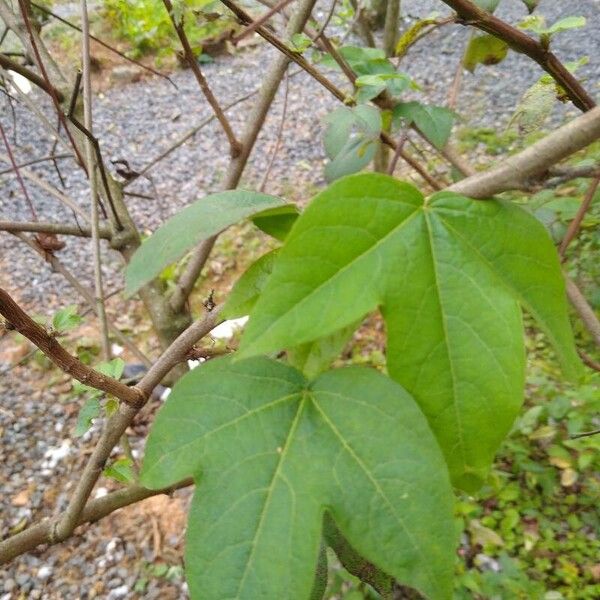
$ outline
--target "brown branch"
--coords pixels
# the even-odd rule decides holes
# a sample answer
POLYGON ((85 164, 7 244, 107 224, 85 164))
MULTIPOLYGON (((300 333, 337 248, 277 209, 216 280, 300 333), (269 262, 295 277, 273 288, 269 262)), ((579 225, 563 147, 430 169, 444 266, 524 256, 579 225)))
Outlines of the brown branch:
MULTIPOLYGON (((138 485, 132 485, 112 492, 103 497, 91 500, 87 503, 76 524, 77 527, 89 523, 94 523, 120 509, 153 496, 164 494, 170 495, 177 490, 194 484, 190 478, 172 486, 159 490, 150 490, 138 485)), ((46 519, 32 526, 20 533, 12 536, 0 543, 0 564, 4 564, 16 557, 30 551, 43 544, 50 544, 59 541, 52 538, 52 523, 50 519, 46 519)))
POLYGON ((50 95, 54 94, 62 102, 64 98, 63 94, 57 89, 53 87, 43 78, 33 71, 21 65, 4 54, 0 52, 0 65, 3 69, 12 71, 20 75, 50 95))
POLYGON ((138 406, 145 401, 146 395, 138 389, 130 387, 87 366, 81 362, 64 349, 58 341, 45 328, 38 324, 26 314, 6 291, 0 288, 0 312, 6 320, 8 328, 15 329, 34 344, 54 363, 63 371, 86 385, 113 395, 129 405, 138 406))
POLYGON ((24 197, 29 208, 34 221, 37 221, 38 217, 34 206, 29 195, 13 153, 8 139, 1 122, 0 123, 0 135, 2 138, 14 173, 16 177, 24 197))
MULTIPOLYGON (((67 235, 79 237, 91 237, 91 228, 85 224, 81 226, 68 224, 36 221, 34 222, 25 222, 0 220, 0 231, 15 232, 36 232, 49 233, 57 235, 67 235)), ((104 224, 100 224, 99 229, 99 235, 104 239, 110 240, 112 236, 110 229, 104 224)))
POLYGON ((597 346, 600 347, 600 321, 592 308, 579 288, 570 278, 565 275, 566 290, 569 300, 581 319, 586 328, 591 335, 597 346))
POLYGON ((600 372, 600 363, 596 361, 591 357, 581 350, 579 350, 578 353, 583 362, 590 368, 596 371, 600 372))
POLYGON ((279 12, 293 0, 281 0, 278 3, 260 17, 254 21, 240 33, 231 39, 232 43, 236 44, 253 32, 259 27, 266 23, 273 15, 279 12))
POLYGON ((18 4, 20 8, 22 19, 29 36, 29 40, 33 51, 38 68, 47 87, 47 90, 52 100, 59 119, 72 146, 75 154, 80 165, 85 169, 84 162, 76 143, 68 127, 65 116, 60 105, 61 101, 50 81, 48 74, 37 43, 29 17, 27 6, 25 0, 18 0, 18 4))
POLYGON ((565 67, 551 51, 539 42, 522 31, 503 21, 484 9, 480 8, 469 0, 443 0, 443 2, 455 10, 464 25, 469 25, 502 39, 515 51, 526 55, 532 59, 560 85, 574 104, 584 112, 597 106, 595 102, 582 86, 575 76, 565 67))
MULTIPOLYGON (((30 247, 35 252, 48 263, 53 271, 62 275, 87 303, 91 310, 95 311, 95 304, 93 292, 80 283, 79 279, 72 274, 61 262, 57 257, 50 253, 45 252, 33 239, 20 232, 12 232, 14 236, 30 247)), ((108 327, 119 342, 129 349, 133 355, 137 357, 143 364, 149 367, 151 363, 147 356, 126 336, 109 320, 108 327)), ((116 294, 114 292, 106 297, 116 294)))
POLYGON ((464 179, 447 189, 474 198, 484 199, 507 190, 520 189, 527 185, 530 180, 541 176, 552 166, 578 151, 586 147, 600 138, 600 107, 596 107, 574 119, 522 151, 504 160, 494 168, 464 179))
POLYGON ((241 150, 240 142, 237 140, 229 122, 217 100, 203 75, 198 62, 194 54, 184 29, 183 20, 183 16, 181 22, 177 22, 173 14, 173 8, 171 0, 162 0, 164 4, 174 28, 178 36, 183 49, 184 56, 198 83, 206 99, 212 108, 224 131, 229 142, 230 148, 231 156, 234 157, 240 154, 241 150))
POLYGON ((565 253, 572 240, 578 235, 583 219, 593 200, 596 192, 600 183, 600 176, 594 179, 589 187, 583 200, 573 220, 570 224, 559 248, 559 254, 564 260, 565 253))
MULTIPOLYGON (((277 56, 265 78, 261 87, 254 107, 247 119, 247 125, 242 137, 242 152, 231 160, 223 184, 223 189, 234 189, 238 185, 249 158, 284 75, 292 58, 288 54, 284 53, 277 56)), ((200 243, 181 277, 186 289, 191 291, 193 284, 200 274, 218 236, 214 236, 200 243)), ((309 18, 316 0, 302 0, 288 23, 287 32, 289 36, 302 31, 309 18)), ((173 299, 172 307, 177 308, 183 306, 188 296, 177 291, 177 296, 173 299)), ((261 35, 265 29, 261 27, 257 30, 261 35)))
MULTIPOLYGON (((140 68, 165 79, 171 83, 176 89, 177 87, 173 80, 165 74, 155 69, 127 56, 101 39, 91 34, 89 34, 90 39, 117 55, 140 68)), ((81 33, 83 31, 78 26, 56 14, 43 5, 31 1, 31 5, 48 15, 71 28, 81 33)))
MULTIPOLYGON (((48 156, 40 158, 30 160, 21 164, 17 165, 19 169, 41 163, 50 161, 54 162, 61 159, 72 158, 72 154, 60 154, 58 155, 48 156)), ((10 173, 14 172, 16 170, 14 168, 11 168, 0 171, 0 176, 10 173)))

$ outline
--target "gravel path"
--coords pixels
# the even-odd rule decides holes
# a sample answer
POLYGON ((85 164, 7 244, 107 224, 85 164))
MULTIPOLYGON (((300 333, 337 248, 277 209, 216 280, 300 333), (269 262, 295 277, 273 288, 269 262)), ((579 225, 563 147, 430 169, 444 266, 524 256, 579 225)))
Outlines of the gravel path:
MULTIPOLYGON (((137 578, 145 576, 144 563, 153 561, 158 548, 176 565, 181 545, 180 532, 187 496, 185 492, 172 499, 152 499, 136 510, 122 511, 58 548, 21 557, 0 573, 0 600, 23 598, 184 598, 184 583, 176 570, 167 577, 150 577, 145 593, 132 591, 137 578), (149 528, 165 513, 165 501, 172 519, 149 528)), ((67 386, 62 378, 54 382, 43 369, 18 368, 2 375, 4 367, 14 362, 13 342, 0 339, 0 456, 2 491, 0 499, 0 535, 7 535, 9 531, 51 514, 51 506, 63 506, 85 458, 79 450, 91 447, 95 432, 77 440, 70 437, 78 406, 61 400, 67 386)), ((133 169, 141 168, 209 114, 189 71, 180 71, 173 76, 177 89, 158 77, 114 88, 95 99, 95 126, 106 158, 128 160, 133 169)), ((206 193, 217 190, 227 163, 226 141, 214 122, 150 172, 151 181, 139 180, 129 190, 157 196, 158 201, 131 197, 131 212, 142 229, 151 231, 165 218, 206 193)), ((282 143, 266 190, 302 202, 323 182, 322 117, 337 104, 304 74, 290 78, 287 118, 282 143)), ((471 124, 504 128, 521 94, 540 77, 540 69, 525 57, 512 53, 502 64, 465 75, 457 111, 471 124)), ((33 312, 49 316, 60 306, 61 298, 74 298, 68 285, 59 275, 51 274, 44 263, 10 235, 0 234, 0 281, 33 312)), ((420 83, 429 101, 443 103, 466 41, 461 25, 440 29, 412 49, 404 67, 420 83)), ((551 22, 568 14, 588 17, 587 28, 558 35, 553 46, 560 58, 567 61, 590 55, 590 63, 580 70, 592 94, 597 94, 600 77, 600 0, 543 0, 540 9, 551 22)), ((233 57, 222 57, 203 69, 215 93, 225 104, 253 90, 275 53, 262 45, 233 57), (235 90, 229 84, 235 75, 235 90)), ((282 110, 283 95, 281 89, 243 181, 247 186, 257 185, 266 169, 282 110)), ((50 146, 47 135, 22 107, 17 107, 18 161, 46 155, 50 146)), ((86 240, 69 240, 68 247, 57 255, 85 285, 91 285, 92 273, 86 240)), ((0 177, 0 218, 32 219, 13 178, 0 177)), ((40 219, 70 220, 71 214, 32 185, 26 184, 40 219)), ((86 185, 78 173, 72 174, 67 161, 62 162, 68 193, 84 207, 87 202, 86 185)), ((403 1, 406 16, 412 20, 435 10, 448 13, 444 4, 433 0, 403 1)), ((119 257, 108 252, 105 269, 108 291, 121 286, 119 257)), ((498 15, 515 23, 526 13, 519 0, 503 0, 498 15)), ((243 126, 249 102, 229 112, 235 127, 243 126)), ((32 170, 58 185, 56 174, 43 164, 32 170)), ((569 106, 556 107, 556 120, 576 112, 569 106)), ((12 134, 10 112, 3 109, 1 121, 12 134)), ((104 479, 100 486, 111 487, 104 479)))

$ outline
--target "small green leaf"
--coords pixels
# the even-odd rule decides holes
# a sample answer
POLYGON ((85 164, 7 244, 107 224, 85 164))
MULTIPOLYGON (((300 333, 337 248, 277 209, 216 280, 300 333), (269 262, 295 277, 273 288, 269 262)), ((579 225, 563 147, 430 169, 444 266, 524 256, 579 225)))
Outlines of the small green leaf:
POLYGON ((296 33, 291 36, 290 41, 290 47, 293 51, 301 54, 307 50, 312 44, 312 40, 304 33, 296 33))
POLYGON ((56 332, 63 333, 76 327, 83 321, 82 317, 77 314, 77 305, 70 305, 58 311, 57 311, 52 320, 52 327, 56 332))
POLYGON ((322 338, 305 343, 293 348, 288 351, 288 360, 290 364, 299 370, 309 379, 313 379, 328 368, 332 362, 344 348, 351 338, 358 324, 354 323, 349 326, 322 338))
POLYGON ((185 558, 186 576, 192 598, 206 600, 308 598, 313 588, 321 541, 323 513, 327 511, 355 550, 403 584, 416 588, 432 600, 451 599, 455 543, 452 494, 443 458, 418 406, 400 386, 373 370, 356 367, 329 371, 310 384, 293 367, 264 358, 233 362, 227 358, 213 360, 183 376, 159 411, 147 442, 140 482, 147 487, 160 489, 192 475, 197 484, 188 520, 185 558))
POLYGON ((496 9, 500 2, 500 0, 474 0, 474 4, 486 11, 493 13, 496 9))
POLYGON ((531 13, 536 9, 538 4, 540 0, 522 0, 523 2, 526 6, 529 12, 530 13, 531 13))
POLYGON ((133 468, 133 461, 128 458, 122 458, 115 461, 103 470, 103 474, 105 477, 113 479, 122 483, 131 483, 135 481, 135 474, 133 468))
POLYGON ((231 319, 239 318, 248 315, 254 306, 266 284, 268 279, 271 274, 277 251, 276 249, 264 255, 251 265, 235 284, 223 308, 222 313, 224 318, 231 319))
POLYGON ((524 343, 519 303, 532 314, 553 343, 568 377, 577 377, 581 369, 569 324, 564 284, 556 251, 542 224, 522 209, 507 202, 471 200, 451 193, 439 193, 426 201, 417 189, 381 174, 364 174, 343 178, 318 195, 301 215, 279 253, 269 280, 253 310, 237 355, 243 357, 277 351, 322 338, 350 325, 379 306, 387 324, 387 365, 389 374, 411 392, 426 414, 446 456, 456 485, 473 491, 485 477, 499 443, 509 431, 521 405, 524 386, 524 343))
POLYGON ((507 43, 497 37, 487 34, 476 35, 471 38, 468 45, 463 58, 463 66, 469 71, 474 72, 477 65, 494 65, 499 63, 506 57, 509 47, 507 43))
POLYGON ((286 237, 297 218, 299 214, 298 208, 293 204, 287 204, 282 206, 263 211, 253 217, 252 220, 255 225, 264 232, 278 240, 283 241, 286 237))
POLYGON ((422 133, 436 148, 441 149, 445 146, 450 136, 452 128, 456 115, 453 111, 444 107, 425 105, 414 101, 399 104, 395 107, 393 113, 394 119, 404 119, 409 124, 414 123, 422 133))
POLYGON ((138 248, 125 270, 126 287, 125 292, 127 296, 131 296, 143 286, 159 275, 166 266, 178 260, 188 251, 200 242, 218 233, 233 224, 267 209, 283 205, 284 201, 277 197, 255 192, 239 190, 232 190, 206 196, 186 207, 168 220, 138 248))
POLYGON ((586 23, 585 17, 579 16, 572 16, 564 18, 558 21, 548 28, 547 33, 551 35, 559 32, 566 31, 572 29, 585 27, 586 23))
POLYGON ((76 426, 73 433, 74 436, 79 437, 86 433, 92 425, 94 419, 100 415, 101 407, 98 398, 88 398, 81 408, 78 415, 76 426))
POLYGON ((331 161, 326 167, 325 172, 326 178, 330 181, 364 168, 372 159, 376 150, 382 125, 381 113, 376 107, 368 105, 360 105, 351 109, 344 107, 335 110, 324 119, 327 126, 324 139, 325 150, 331 161))
POLYGON ((543 78, 526 91, 518 105, 513 116, 509 122, 509 126, 516 124, 521 134, 528 134, 533 132, 540 128, 550 115, 555 104, 557 91, 555 81, 546 82, 543 78))

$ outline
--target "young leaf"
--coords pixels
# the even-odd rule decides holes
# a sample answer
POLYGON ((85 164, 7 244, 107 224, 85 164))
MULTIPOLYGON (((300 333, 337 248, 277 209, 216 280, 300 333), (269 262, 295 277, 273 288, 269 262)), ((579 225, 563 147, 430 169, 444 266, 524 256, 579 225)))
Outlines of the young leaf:
POLYGON ((538 4, 540 0, 522 0, 523 2, 526 6, 529 12, 530 13, 531 13, 536 9, 538 4))
POLYGON ((323 514, 326 509, 354 548, 381 569, 434 600, 447 600, 451 597, 454 556, 452 493, 442 456, 419 408, 400 386, 375 371, 356 367, 328 372, 310 384, 294 368, 263 357, 234 363, 227 358, 214 360, 182 377, 158 414, 147 443, 141 478, 142 485, 160 489, 192 475, 198 484, 189 515, 186 545, 186 575, 192 598, 218 600, 225 598, 277 600, 310 597, 320 548, 323 514))
POLYGON ((277 197, 255 192, 239 190, 232 190, 209 195, 191 204, 165 222, 155 233, 143 243, 133 256, 125 271, 126 287, 125 292, 129 297, 161 273, 165 267, 181 258, 185 253, 201 241, 214 235, 233 224, 264 210, 284 205, 284 201, 277 197))
POLYGON ((327 126, 324 141, 325 149, 331 161, 326 167, 325 172, 326 178, 330 181, 359 170, 369 164, 375 154, 382 125, 381 113, 376 107, 367 105, 359 105, 352 109, 343 107, 332 112, 324 119, 327 126))
POLYGON ((491 13, 495 11, 501 0, 474 0, 474 4, 483 9, 491 13))
POLYGON ((78 326, 83 321, 82 317, 77 314, 77 305, 70 305, 58 311, 57 311, 52 320, 52 326, 55 331, 61 333, 72 329, 78 326))
POLYGON ((87 399, 81 408, 78 415, 76 426, 73 432, 74 436, 79 437, 86 433, 93 423, 93 419, 97 418, 100 414, 101 410, 100 402, 96 396, 91 398, 87 399))
POLYGON ((470 40, 463 58, 463 66, 471 72, 474 72, 478 64, 488 65, 494 65, 499 63, 506 57, 509 47, 506 42, 492 35, 486 34, 473 36, 470 40))
POLYGON ((552 341, 568 376, 579 375, 580 365, 569 325, 563 280, 555 248, 541 223, 514 204, 496 201, 473 201, 451 193, 438 193, 426 202, 420 192, 408 184, 380 174, 362 174, 341 179, 316 197, 298 220, 277 258, 272 275, 252 312, 240 345, 239 357, 266 353, 318 339, 350 325, 379 306, 386 321, 388 337, 387 360, 389 374, 403 385, 419 402, 440 442, 456 484, 472 491, 482 481, 500 441, 510 428, 522 401, 524 365, 523 333, 518 301, 533 315, 552 341))
POLYGON ((127 458, 122 458, 115 461, 103 470, 103 474, 105 477, 110 478, 122 483, 131 483, 135 481, 135 474, 133 470, 133 463, 131 459, 127 458))
POLYGON ((252 222, 261 230, 271 236, 281 241, 284 240, 299 215, 299 209, 293 204, 285 204, 285 205, 263 211, 253 217, 252 222))
POLYGON ((445 146, 450 136, 452 128, 456 115, 453 111, 444 107, 423 105, 419 102, 414 101, 410 102, 400 103, 394 108, 393 115, 394 119, 402 118, 409 123, 414 123, 422 133, 436 148, 441 149, 445 146))
POLYGON ((547 83, 543 77, 526 91, 517 107, 509 125, 516 124, 521 134, 528 134, 539 129, 550 115, 556 101, 557 89, 554 79, 547 83))
POLYGON ((250 266, 235 284, 223 308, 222 313, 223 317, 227 319, 235 319, 248 315, 254 306, 266 284, 268 279, 271 274, 277 251, 278 250, 274 250, 261 257, 250 266))

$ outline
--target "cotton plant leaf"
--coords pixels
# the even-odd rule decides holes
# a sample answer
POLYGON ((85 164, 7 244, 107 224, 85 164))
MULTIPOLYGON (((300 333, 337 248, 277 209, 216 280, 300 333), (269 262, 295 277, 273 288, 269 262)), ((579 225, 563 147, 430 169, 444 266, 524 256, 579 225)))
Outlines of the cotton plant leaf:
POLYGON ((278 251, 274 250, 264 255, 252 264, 237 281, 228 297, 226 302, 222 310, 223 317, 227 319, 235 319, 248 315, 254 306, 265 286, 272 271, 275 259, 278 251))
POLYGON ((148 439, 140 483, 157 489, 191 476, 197 484, 188 519, 185 556, 186 576, 192 598, 207 600, 237 599, 264 600, 309 599, 313 587, 320 548, 323 514, 327 510, 355 550, 401 582, 415 588, 432 600, 451 599, 455 539, 452 514, 452 492, 442 454, 418 406, 399 385, 373 370, 355 367, 327 372, 309 384, 295 368, 264 357, 235 362, 227 358, 213 360, 182 377, 159 412, 148 439))
POLYGON ((479 64, 490 66, 500 63, 506 57, 509 47, 507 43, 500 39, 490 34, 482 34, 471 37, 463 58, 463 66, 472 73, 479 64))
POLYGON ((298 208, 293 204, 284 204, 284 205, 261 212, 252 218, 253 222, 259 229, 278 240, 283 241, 289 232, 299 214, 298 208))
POLYGON ((159 275, 164 268, 180 259, 183 255, 201 241, 244 219, 268 209, 282 206, 286 203, 277 197, 251 191, 231 190, 209 195, 191 204, 170 218, 143 243, 134 254, 125 271, 126 295, 130 296, 159 275))
POLYGON ((421 132, 436 148, 441 149, 445 146, 449 139, 456 116, 453 111, 444 107, 430 105, 426 105, 416 101, 398 103, 394 108, 392 117, 396 120, 401 119, 405 120, 409 124, 414 123, 421 132))
POLYGON ((551 114, 557 99, 557 87, 553 80, 549 82, 542 78, 526 91, 520 101, 509 123, 509 127, 516 124, 520 134, 529 134, 539 129, 545 122, 551 114))
POLYGON ((564 284, 555 248, 541 223, 517 206, 501 201, 474 201, 453 193, 439 193, 427 200, 411 185, 380 174, 362 174, 343 178, 315 197, 295 224, 274 265, 273 272, 252 312, 240 345, 239 358, 281 350, 322 338, 352 324, 379 306, 387 325, 387 364, 389 374, 413 395, 427 416, 446 456, 455 485, 471 491, 478 487, 486 475, 497 447, 512 425, 522 403, 525 365, 522 322, 519 304, 532 314, 552 341, 567 376, 575 377, 581 372, 567 313, 564 284))

